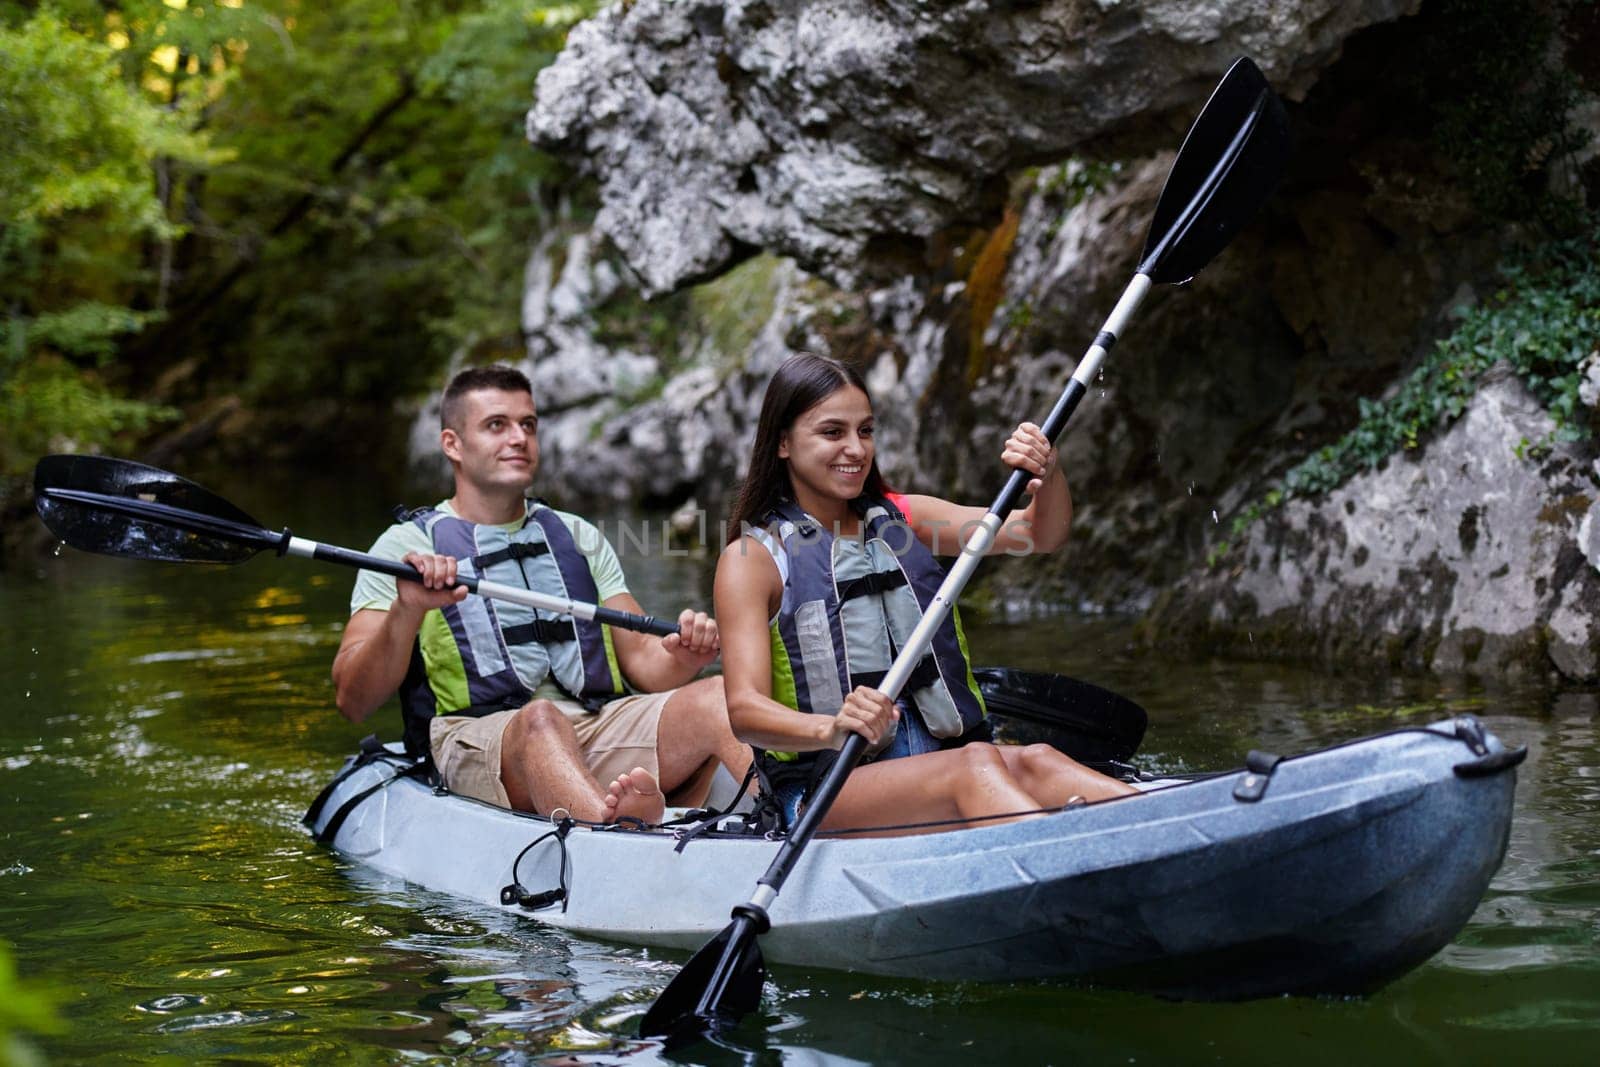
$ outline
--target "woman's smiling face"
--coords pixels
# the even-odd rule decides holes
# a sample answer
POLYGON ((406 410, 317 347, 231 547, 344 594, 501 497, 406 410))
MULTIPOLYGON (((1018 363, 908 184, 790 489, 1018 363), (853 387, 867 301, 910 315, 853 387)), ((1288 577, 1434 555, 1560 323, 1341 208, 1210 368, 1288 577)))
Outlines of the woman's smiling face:
POLYGON ((847 502, 860 496, 874 460, 874 417, 867 395, 858 388, 846 384, 801 414, 783 435, 779 447, 779 457, 786 460, 797 502, 809 510, 808 497, 818 504, 825 502, 847 502))

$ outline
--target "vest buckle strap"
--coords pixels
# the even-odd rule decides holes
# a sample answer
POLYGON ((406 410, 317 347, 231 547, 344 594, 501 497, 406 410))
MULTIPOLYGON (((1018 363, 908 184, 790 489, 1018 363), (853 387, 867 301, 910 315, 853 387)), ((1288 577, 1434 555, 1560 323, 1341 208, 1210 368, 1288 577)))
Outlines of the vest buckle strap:
POLYGON ((547 645, 578 640, 574 624, 569 620, 536 619, 529 623, 503 627, 502 632, 507 645, 534 643, 547 645))
MULTIPOLYGON (((924 656, 912 670, 904 687, 905 692, 921 689, 933 684, 940 679, 937 662, 931 653, 924 656)), ((877 687, 887 675, 887 670, 853 672, 850 677, 851 688, 862 686, 877 687)))
POLYGON ((897 569, 892 571, 875 572, 858 578, 848 580, 838 585, 837 598, 841 604, 853 598, 869 595, 878 595, 907 584, 907 577, 903 571, 897 569))
POLYGON ((480 573, 502 562, 508 561, 518 561, 529 558, 534 558, 549 553, 549 544, 540 542, 513 542, 503 549, 471 558, 471 562, 480 573))

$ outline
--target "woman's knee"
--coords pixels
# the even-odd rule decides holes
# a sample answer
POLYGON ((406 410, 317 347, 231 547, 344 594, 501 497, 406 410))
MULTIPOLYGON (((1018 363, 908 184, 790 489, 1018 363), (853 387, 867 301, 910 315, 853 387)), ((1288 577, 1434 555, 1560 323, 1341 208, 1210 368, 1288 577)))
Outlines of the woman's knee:
POLYGON ((1003 755, 996 746, 985 742, 967 744, 956 751, 960 754, 961 766, 964 773, 976 777, 984 777, 1009 774, 1003 755))
POLYGON ((1024 773, 1042 775, 1067 769, 1077 769, 1076 763, 1052 746, 1042 743, 1035 743, 1020 747, 1018 757, 1021 769, 1024 773))

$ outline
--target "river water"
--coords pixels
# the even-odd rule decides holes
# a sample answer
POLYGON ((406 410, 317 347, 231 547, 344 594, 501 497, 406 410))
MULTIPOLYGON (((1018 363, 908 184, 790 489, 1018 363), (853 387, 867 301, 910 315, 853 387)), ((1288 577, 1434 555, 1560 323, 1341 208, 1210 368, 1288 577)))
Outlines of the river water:
MULTIPOLYGON (((0 938, 12 944, 22 980, 57 992, 64 1030, 31 1040, 50 1062, 224 1061, 242 1063, 451 1061, 652 1062, 661 1051, 632 1035, 639 1017, 683 957, 575 939, 507 914, 375 876, 310 841, 297 819, 366 730, 333 711, 328 671, 346 610, 350 571, 264 556, 229 569, 109 560, 65 550, 0 572, 6 622, 0 664, 0 938)), ((1489 689, 1450 680, 1367 671, 1333 674, 1263 664, 1183 661, 1132 651, 1118 622, 1063 617, 970 626, 976 659, 1063 672, 1116 690, 1146 706, 1151 720, 1141 762, 1163 772, 1237 767, 1250 747, 1289 752, 1467 711, 1477 715, 1510 744, 1527 744, 1509 853, 1487 896, 1455 943, 1410 975, 1368 998, 1282 998, 1238 1004, 1180 1003, 1067 983, 938 984, 776 968, 758 1021, 733 1035, 733 1049, 699 1048, 682 1058, 703 1062, 966 1063, 983 1056, 1027 1063, 1595 1063, 1600 1046, 1600 693, 1535 685, 1489 689)), ((658 556, 648 567, 637 548, 623 557, 641 601, 659 613, 709 600, 702 562, 658 556)), ((364 548, 384 511, 343 500, 345 519, 330 526, 327 503, 304 495, 271 517, 307 535, 364 548)), ((398 714, 385 710, 376 725, 394 737, 398 714)), ((729 886, 730 906, 753 887, 729 886)))

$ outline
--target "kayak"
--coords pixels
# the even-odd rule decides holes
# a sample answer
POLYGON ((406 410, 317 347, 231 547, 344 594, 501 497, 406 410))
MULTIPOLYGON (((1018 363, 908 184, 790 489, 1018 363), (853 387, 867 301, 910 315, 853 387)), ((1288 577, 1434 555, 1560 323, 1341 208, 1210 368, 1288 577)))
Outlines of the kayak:
MULTIPOLYGON (((1503 858, 1509 834, 1516 768, 1526 749, 1509 749, 1470 715, 1283 758, 1252 752, 1245 769, 1190 778, 1139 781, 1139 794, 1014 821, 909 836, 821 835, 806 850, 772 908, 762 950, 771 963, 953 981, 1071 977, 1187 999, 1242 999, 1272 994, 1365 993, 1415 967, 1451 941, 1471 916, 1503 858)), ((644 831, 583 826, 505 810, 436 789, 397 746, 370 744, 350 760, 305 816, 310 831, 350 859, 423 887, 511 909, 580 936, 691 951, 717 933, 772 860, 776 844, 738 815, 710 815, 644 831)))

